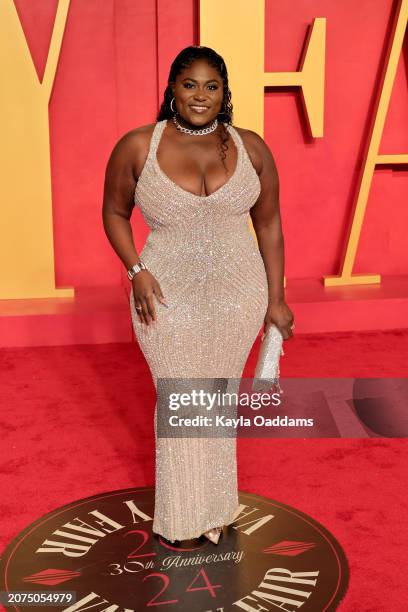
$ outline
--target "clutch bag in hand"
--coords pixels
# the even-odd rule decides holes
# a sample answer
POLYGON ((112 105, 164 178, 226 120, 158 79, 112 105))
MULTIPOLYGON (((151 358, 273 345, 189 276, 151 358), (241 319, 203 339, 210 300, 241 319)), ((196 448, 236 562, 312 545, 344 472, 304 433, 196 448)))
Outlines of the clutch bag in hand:
POLYGON ((252 389, 254 391, 268 391, 275 386, 279 393, 283 392, 280 387, 279 379, 280 373, 279 365, 281 355, 284 355, 283 346, 283 337, 277 326, 272 324, 261 342, 261 345, 255 370, 254 379, 252 389))

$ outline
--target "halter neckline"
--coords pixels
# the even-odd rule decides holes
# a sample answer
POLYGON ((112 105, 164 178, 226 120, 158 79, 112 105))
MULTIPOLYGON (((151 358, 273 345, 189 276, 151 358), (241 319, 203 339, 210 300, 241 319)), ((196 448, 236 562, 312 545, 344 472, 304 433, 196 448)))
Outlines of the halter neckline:
POLYGON ((157 151, 163 131, 167 124, 168 119, 164 119, 158 122, 157 122, 152 135, 152 148, 151 153, 153 161, 159 174, 167 184, 169 184, 172 188, 189 197, 197 199, 201 201, 209 199, 219 195, 235 180, 239 173, 242 161, 242 144, 239 136, 235 129, 232 125, 225 124, 234 141, 237 151, 237 157, 235 169, 226 182, 210 194, 204 196, 189 191, 183 188, 170 178, 161 168, 157 158, 157 151))

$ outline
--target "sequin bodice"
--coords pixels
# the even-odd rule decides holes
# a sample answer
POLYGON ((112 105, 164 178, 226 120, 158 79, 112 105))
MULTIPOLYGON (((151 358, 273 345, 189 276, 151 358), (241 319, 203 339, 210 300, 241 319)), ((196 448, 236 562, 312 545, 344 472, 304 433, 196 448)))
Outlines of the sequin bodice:
POLYGON ((140 256, 149 268, 165 283, 171 274, 175 286, 174 290, 177 294, 188 279, 189 286, 202 286, 205 281, 221 282, 227 275, 244 290, 246 284, 249 291, 252 285, 256 293, 265 294, 265 269, 254 237, 249 226, 249 211, 256 201, 260 193, 260 181, 238 132, 231 126, 227 126, 237 148, 236 168, 230 177, 219 189, 207 196, 201 196, 185 190, 172 181, 162 170, 157 160, 157 148, 167 120, 156 122, 152 136, 148 155, 135 191, 135 202, 151 229, 140 256))
POLYGON ((135 190, 135 203, 139 206, 144 217, 151 229, 155 229, 169 225, 176 226, 198 226, 219 221, 232 223, 239 217, 246 214, 256 201, 260 193, 260 184, 258 176, 248 156, 240 135, 233 126, 228 125, 227 128, 233 139, 237 148, 237 162, 234 172, 226 182, 217 190, 206 196, 197 195, 181 188, 162 171, 157 159, 157 148, 167 120, 163 120, 156 123, 151 139, 149 152, 135 190), (167 201, 167 206, 163 206, 163 201, 167 201))

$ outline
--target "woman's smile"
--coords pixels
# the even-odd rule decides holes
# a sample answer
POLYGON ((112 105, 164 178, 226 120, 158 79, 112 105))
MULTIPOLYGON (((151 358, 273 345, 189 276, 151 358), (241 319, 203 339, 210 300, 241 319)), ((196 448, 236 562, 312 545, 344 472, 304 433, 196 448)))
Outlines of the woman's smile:
POLYGON ((197 105, 190 105, 190 107, 193 111, 201 114, 202 113, 206 112, 208 109, 208 107, 207 106, 197 105))

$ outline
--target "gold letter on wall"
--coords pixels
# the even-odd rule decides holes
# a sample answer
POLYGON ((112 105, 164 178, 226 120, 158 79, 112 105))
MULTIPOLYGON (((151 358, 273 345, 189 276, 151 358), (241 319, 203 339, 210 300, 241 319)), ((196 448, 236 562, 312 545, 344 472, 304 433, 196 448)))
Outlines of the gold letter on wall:
POLYGON ((323 137, 325 56, 325 38, 326 18, 315 18, 308 37, 301 63, 301 69, 297 72, 264 72, 265 30, 265 0, 200 0, 200 44, 212 47, 223 56, 228 68, 230 87, 234 97, 234 120, 236 124, 252 130, 263 136, 264 132, 264 92, 266 86, 300 86, 306 115, 311 135, 315 137, 323 137))
POLYGON ((376 166, 387 164, 397 165, 408 163, 408 154, 399 154, 379 155, 379 150, 392 90, 407 24, 408 12, 408 0, 401 0, 394 24, 383 75, 372 123, 368 146, 360 177, 357 199, 355 206, 344 259, 341 275, 325 277, 324 282, 325 286, 351 285, 361 284, 380 283, 381 277, 377 274, 352 274, 358 244, 374 172, 376 166))
MULTIPOLYGON (((234 123, 256 132, 263 137, 264 133, 264 95, 266 86, 300 86, 305 113, 311 135, 315 137, 322 137, 324 129, 325 42, 326 18, 315 18, 307 39, 299 72, 265 72, 264 61, 265 37, 265 0, 200 0, 200 44, 214 48, 224 59, 227 64, 230 87, 234 97, 234 123)), ((249 225, 252 232, 256 236, 250 218, 249 225)))
POLYGON ((66 21, 70 0, 59 0, 43 81, 39 82, 13 0, 0 0, 0 132, 1 136, 0 153, 0 208, 1 212, 0 239, 0 299, 6 299, 74 296, 73 288, 55 289, 55 283, 51 182, 48 105, 52 89, 66 21))

